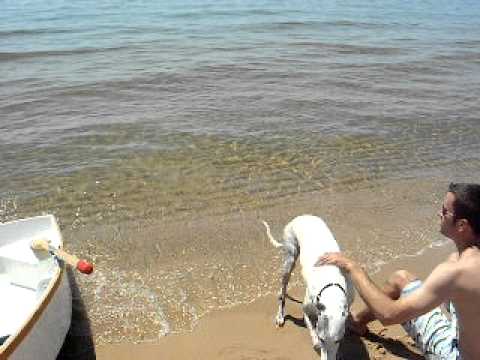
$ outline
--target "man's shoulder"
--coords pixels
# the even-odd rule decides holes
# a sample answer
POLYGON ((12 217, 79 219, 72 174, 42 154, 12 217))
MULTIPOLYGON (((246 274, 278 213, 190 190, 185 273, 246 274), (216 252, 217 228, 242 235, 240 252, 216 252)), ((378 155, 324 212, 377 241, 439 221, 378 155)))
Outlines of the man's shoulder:
POLYGON ((449 258, 443 262, 442 262, 435 267, 430 274, 429 278, 437 279, 441 281, 454 281, 455 277, 461 273, 463 265, 458 259, 451 259, 449 258))
POLYGON ((449 255, 448 258, 437 266, 445 269, 461 269, 465 268, 474 267, 478 269, 478 266, 480 266, 480 249, 476 248, 471 248, 466 250, 460 255, 456 252, 449 255))
POLYGON ((475 247, 476 248, 467 249, 460 257, 458 261, 459 265, 463 270, 468 271, 473 271, 477 274, 480 267, 480 251, 479 249, 475 247))

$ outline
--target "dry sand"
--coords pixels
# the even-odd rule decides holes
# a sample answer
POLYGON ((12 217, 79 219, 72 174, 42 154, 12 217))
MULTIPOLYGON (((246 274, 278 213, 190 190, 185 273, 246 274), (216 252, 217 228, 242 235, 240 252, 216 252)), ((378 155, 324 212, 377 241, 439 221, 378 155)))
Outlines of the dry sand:
MULTIPOLYGON (((97 359, 153 359, 240 360, 259 359, 266 360, 321 359, 313 350, 309 334, 303 323, 300 303, 288 300, 286 311, 288 315, 285 327, 277 329, 272 322, 276 309, 276 300, 274 295, 254 301, 250 304, 239 306, 210 314, 201 319, 198 326, 190 333, 166 336, 155 343, 131 344, 127 343, 98 346, 96 350, 97 359)), ((352 334, 346 336, 340 349, 343 359, 424 359, 415 348, 413 343, 399 325, 386 328, 378 322, 374 322, 369 325, 370 332, 366 337, 362 338, 352 334)), ((436 264, 446 257, 453 249, 450 245, 445 247, 430 249, 421 255, 414 257, 403 257, 383 267, 380 272, 371 277, 380 284, 395 269, 406 268, 416 273, 420 278, 424 278, 436 264)), ((292 297, 299 300, 303 299, 303 288, 296 288, 289 291, 292 297)), ((358 295, 353 308, 363 305, 358 295)))

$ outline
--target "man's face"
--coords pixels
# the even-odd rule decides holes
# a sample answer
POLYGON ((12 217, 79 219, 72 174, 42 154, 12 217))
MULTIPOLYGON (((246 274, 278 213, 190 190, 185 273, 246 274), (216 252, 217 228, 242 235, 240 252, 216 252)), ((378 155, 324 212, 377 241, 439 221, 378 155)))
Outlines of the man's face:
POLYGON ((453 204, 455 200, 455 196, 452 192, 447 192, 443 202, 441 210, 439 211, 440 221, 440 232, 447 237, 452 238, 455 234, 456 229, 455 224, 455 219, 454 221, 455 216, 453 208, 453 204))

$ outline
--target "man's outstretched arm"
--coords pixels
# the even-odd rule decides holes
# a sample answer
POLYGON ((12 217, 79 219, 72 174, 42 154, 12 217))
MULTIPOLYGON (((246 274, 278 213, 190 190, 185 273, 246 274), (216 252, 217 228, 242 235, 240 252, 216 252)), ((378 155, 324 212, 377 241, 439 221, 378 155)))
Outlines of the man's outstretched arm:
POLYGON ((450 294, 453 281, 456 271, 454 266, 448 263, 440 264, 431 274, 420 288, 407 296, 394 300, 387 296, 381 289, 376 286, 365 271, 359 265, 340 253, 328 253, 321 257, 316 265, 331 264, 338 266, 349 273, 354 284, 361 297, 377 319, 384 325, 402 323, 427 312, 448 299, 450 294))

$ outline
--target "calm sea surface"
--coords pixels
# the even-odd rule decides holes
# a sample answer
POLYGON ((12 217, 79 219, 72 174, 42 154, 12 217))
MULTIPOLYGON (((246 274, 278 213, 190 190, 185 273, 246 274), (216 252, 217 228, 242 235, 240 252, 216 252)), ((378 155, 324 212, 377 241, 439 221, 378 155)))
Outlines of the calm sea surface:
POLYGON ((480 7, 479 1, 232 1, 59 1, 0 0, 0 221, 45 213, 55 213, 64 231, 66 247, 96 261, 97 275, 79 280, 98 343, 116 341, 150 341, 167 333, 188 331, 207 313, 275 292, 279 255, 269 247, 258 221, 261 217, 271 221, 277 235, 292 216, 305 212, 319 213, 329 221, 347 252, 374 267, 395 257, 419 252, 438 238, 434 212, 450 180, 477 181, 480 174, 480 7))

